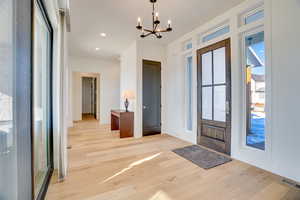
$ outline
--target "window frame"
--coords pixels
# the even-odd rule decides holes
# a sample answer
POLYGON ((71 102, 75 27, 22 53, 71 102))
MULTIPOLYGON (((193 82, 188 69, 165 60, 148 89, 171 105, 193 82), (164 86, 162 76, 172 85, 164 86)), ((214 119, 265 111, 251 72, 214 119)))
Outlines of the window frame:
POLYGON ((31 125, 32 126, 31 133, 31 153, 32 155, 31 164, 32 178, 31 176, 32 186, 32 199, 41 200, 45 198, 50 181, 54 170, 53 151, 53 41, 54 33, 52 25, 45 5, 43 0, 34 0, 33 4, 33 13, 32 22, 32 47, 31 51, 32 59, 32 65, 31 74, 32 72, 31 81, 31 125), (50 43, 49 50, 49 88, 49 128, 49 157, 50 165, 43 183, 38 194, 35 199, 34 176, 34 133, 33 129, 34 125, 33 116, 34 112, 33 111, 33 101, 34 97, 33 90, 33 68, 34 46, 34 25, 33 27, 34 21, 34 15, 35 11, 34 9, 39 9, 43 18, 48 29, 50 34, 49 33, 50 38, 49 39, 50 43))
MULTIPOLYGON (((245 32, 241 35, 241 58, 242 84, 242 106, 243 113, 242 118, 242 137, 241 135, 242 142, 242 146, 243 148, 257 152, 268 152, 269 150, 269 144, 268 146, 269 140, 269 136, 270 134, 267 122, 269 119, 269 110, 267 104, 268 100, 267 99, 268 94, 267 96, 268 91, 267 87, 269 70, 268 71, 266 67, 265 74, 265 126, 265 148, 264 150, 247 145, 247 101, 246 84, 245 84, 247 79, 246 74, 247 57, 246 56, 246 47, 245 38, 251 35, 256 34, 262 32, 265 34, 265 30, 264 26, 260 26, 245 32)), ((265 65, 267 65, 267 54, 266 41, 264 37, 265 45, 265 65)))

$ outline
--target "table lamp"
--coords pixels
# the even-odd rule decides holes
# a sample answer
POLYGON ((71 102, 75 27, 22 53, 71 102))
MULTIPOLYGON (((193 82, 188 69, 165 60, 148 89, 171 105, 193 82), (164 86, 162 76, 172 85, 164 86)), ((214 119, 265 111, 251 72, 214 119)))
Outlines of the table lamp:
POLYGON ((125 100, 124 104, 126 109, 126 112, 128 112, 129 101, 127 100, 131 99, 130 100, 135 98, 133 91, 129 90, 125 90, 123 93, 123 97, 125 100))

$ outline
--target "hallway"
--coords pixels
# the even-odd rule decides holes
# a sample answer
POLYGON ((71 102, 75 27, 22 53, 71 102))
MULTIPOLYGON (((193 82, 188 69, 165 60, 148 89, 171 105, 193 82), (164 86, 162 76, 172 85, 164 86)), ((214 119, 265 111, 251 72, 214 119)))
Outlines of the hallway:
POLYGON ((188 145, 188 143, 167 135, 161 135, 146 137, 139 139, 119 139, 118 132, 110 132, 109 126, 100 126, 96 120, 88 120, 79 122, 74 124, 74 128, 70 128, 69 140, 72 147, 69 151, 69 173, 65 181, 61 183, 56 183, 57 177, 53 176, 47 195, 47 200, 148 200, 172 200, 205 199, 209 200, 216 199, 262 199, 266 200, 270 199, 274 200, 279 199, 296 199, 300 195, 300 191, 295 190, 281 183, 279 178, 267 172, 238 161, 234 161, 209 170, 205 170, 178 156, 169 150, 188 145))

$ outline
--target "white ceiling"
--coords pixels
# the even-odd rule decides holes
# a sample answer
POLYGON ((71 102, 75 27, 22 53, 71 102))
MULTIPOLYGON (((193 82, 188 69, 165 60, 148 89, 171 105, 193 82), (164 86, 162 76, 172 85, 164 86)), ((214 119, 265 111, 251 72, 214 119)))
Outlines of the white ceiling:
MULTIPOLYGON (((135 29, 137 17, 142 17, 144 25, 150 25, 151 21, 151 14, 152 8, 149 0, 70 0, 71 18, 71 33, 69 33, 69 50, 71 55, 80 56, 90 56, 108 59, 116 59, 124 49, 125 49, 135 40, 139 37, 140 32, 135 29), (104 31, 108 36, 104 38, 99 35, 104 31), (98 47, 99 51, 94 50, 98 47)), ((159 13, 162 24, 166 25, 168 19, 172 19, 173 32, 164 34, 163 37, 159 42, 166 44, 191 31, 209 20, 244 1, 245 0, 158 0, 159 13)), ((156 41, 158 39, 151 39, 156 41)))

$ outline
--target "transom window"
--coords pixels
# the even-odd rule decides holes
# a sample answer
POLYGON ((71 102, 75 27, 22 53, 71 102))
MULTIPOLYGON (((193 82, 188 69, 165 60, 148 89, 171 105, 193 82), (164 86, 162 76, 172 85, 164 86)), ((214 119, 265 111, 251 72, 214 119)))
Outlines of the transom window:
POLYGON ((207 35, 202 38, 202 42, 207 42, 221 36, 226 34, 230 32, 230 28, 228 24, 227 26, 224 27, 219 29, 219 30, 216 31, 207 35))

